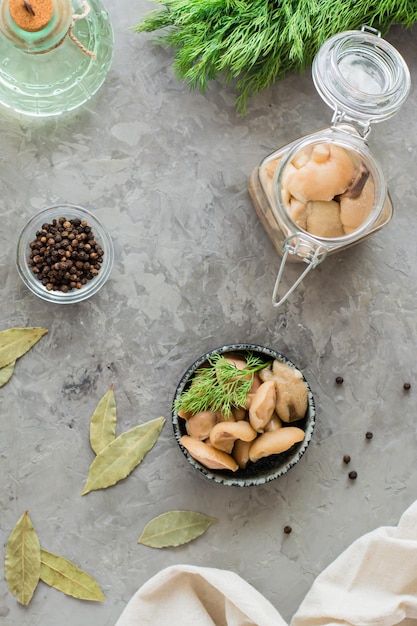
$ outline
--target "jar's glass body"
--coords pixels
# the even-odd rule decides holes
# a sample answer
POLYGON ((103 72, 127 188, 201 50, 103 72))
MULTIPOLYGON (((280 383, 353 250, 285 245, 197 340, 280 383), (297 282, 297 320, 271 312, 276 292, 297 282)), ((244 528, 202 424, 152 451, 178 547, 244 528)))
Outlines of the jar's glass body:
MULTIPOLYGON (((260 219, 276 250, 281 257, 285 251, 285 243, 290 235, 311 236, 317 241, 317 245, 325 245, 329 254, 349 247, 359 242, 384 227, 391 219, 393 215, 393 206, 382 171, 371 153, 363 142, 329 128, 308 135, 289 144, 268 155, 252 173, 249 182, 249 190, 253 204, 260 219), (375 199, 368 217, 360 227, 353 232, 338 237, 328 238, 309 233, 294 221, 282 197, 282 180, 286 167, 297 153, 307 146, 313 146, 321 143, 338 145, 347 150, 353 150, 365 163, 375 182, 375 199)), ((305 260, 304 253, 288 256, 288 262, 301 262, 305 260)))
POLYGON ((53 0, 54 10, 53 19, 41 31, 33 33, 25 31, 12 21, 8 10, 8 0, 3 0, 0 13, 0 54, 2 61, 0 68, 0 104, 15 112, 30 116, 43 117, 57 115, 77 108, 91 98, 102 85, 111 65, 113 54, 113 32, 109 17, 100 0, 53 0), (81 19, 77 18, 86 15, 81 19))

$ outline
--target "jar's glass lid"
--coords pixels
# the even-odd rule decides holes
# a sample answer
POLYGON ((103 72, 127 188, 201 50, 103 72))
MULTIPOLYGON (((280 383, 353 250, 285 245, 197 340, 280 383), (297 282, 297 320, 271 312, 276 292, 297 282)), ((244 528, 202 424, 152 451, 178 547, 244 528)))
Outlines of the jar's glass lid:
POLYGON ((380 37, 380 33, 364 26, 362 30, 342 32, 327 40, 320 49, 313 62, 312 75, 316 88, 324 101, 338 113, 342 115, 347 114, 350 118, 363 121, 382 121, 394 115, 404 102, 410 90, 410 75, 408 67, 400 53, 390 44, 380 37))

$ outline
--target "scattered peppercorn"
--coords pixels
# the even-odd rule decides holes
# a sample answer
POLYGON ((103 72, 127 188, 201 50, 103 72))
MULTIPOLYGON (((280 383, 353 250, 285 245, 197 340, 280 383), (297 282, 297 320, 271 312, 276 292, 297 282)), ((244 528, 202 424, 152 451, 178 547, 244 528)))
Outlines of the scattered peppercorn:
POLYGON ((358 476, 356 471, 350 471, 348 475, 351 480, 355 480, 357 477, 358 476))
POLYGON ((288 525, 287 524, 284 528, 284 533, 286 534, 290 534, 292 531, 292 527, 288 525))
POLYGON ((412 385, 408 382, 405 382, 403 385, 403 389, 407 391, 410 390, 411 386, 412 385))
POLYGON ((365 438, 369 440, 373 438, 373 433, 368 431, 365 436, 367 437, 365 438))
POLYGON ((349 464, 351 460, 351 459, 350 455, 344 455, 343 457, 343 461, 345 464, 349 464))
POLYGON ((344 380, 343 377, 339 376, 337 376, 335 380, 336 383, 339 384, 343 384, 344 380))
POLYGON ((104 252, 95 239, 91 228, 85 220, 76 219, 68 219, 64 217, 60 217, 49 223, 45 223, 36 233, 36 239, 29 244, 30 249, 29 264, 37 279, 41 281, 48 291, 59 291, 66 293, 72 289, 79 289, 98 274, 103 260, 104 252))

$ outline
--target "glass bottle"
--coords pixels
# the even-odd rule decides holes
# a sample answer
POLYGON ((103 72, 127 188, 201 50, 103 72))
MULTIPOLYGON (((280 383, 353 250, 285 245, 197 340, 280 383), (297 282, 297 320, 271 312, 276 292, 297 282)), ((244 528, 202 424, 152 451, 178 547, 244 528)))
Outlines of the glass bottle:
POLYGON ((330 127, 314 132, 279 149, 265 158, 250 176, 248 187, 256 211, 277 252, 282 258, 272 297, 273 306, 281 305, 310 271, 325 259, 327 255, 354 245, 385 226, 393 216, 393 206, 382 170, 366 143, 372 124, 388 119, 399 110, 411 89, 409 69, 399 52, 373 29, 364 27, 357 31, 347 31, 334 36, 324 43, 313 61, 312 74, 315 86, 321 97, 334 111, 330 127), (286 262, 304 262, 306 266, 284 296, 278 297, 278 290, 286 262))
POLYGON ((100 0, 0 0, 0 104, 18 113, 31 116, 42 117, 57 115, 77 108, 91 98, 102 85, 112 62, 113 50, 113 32, 109 17, 100 0))

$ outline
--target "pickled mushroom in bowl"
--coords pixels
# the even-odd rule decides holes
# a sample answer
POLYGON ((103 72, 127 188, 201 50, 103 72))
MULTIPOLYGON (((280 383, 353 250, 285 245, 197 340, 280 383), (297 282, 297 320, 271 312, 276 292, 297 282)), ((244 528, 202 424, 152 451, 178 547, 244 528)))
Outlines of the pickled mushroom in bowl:
POLYGON ((374 204, 375 194, 375 186, 373 178, 365 164, 356 153, 331 143, 319 143, 298 151, 285 168, 282 178, 281 192, 283 201, 290 217, 299 227, 313 235, 325 238, 335 238, 350 234, 362 225, 369 216, 374 204))
POLYGON ((277 359, 266 362, 248 353, 245 359, 235 358, 233 354, 217 354, 195 372, 190 384, 176 400, 174 407, 184 426, 179 442, 195 460, 208 469, 236 471, 257 463, 260 459, 285 452, 305 439, 305 431, 296 424, 305 417, 308 409, 308 388, 301 371, 277 359))

